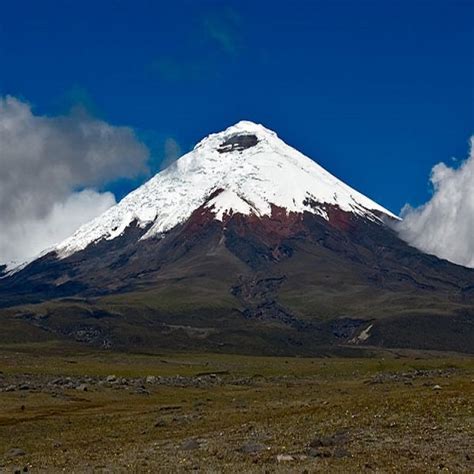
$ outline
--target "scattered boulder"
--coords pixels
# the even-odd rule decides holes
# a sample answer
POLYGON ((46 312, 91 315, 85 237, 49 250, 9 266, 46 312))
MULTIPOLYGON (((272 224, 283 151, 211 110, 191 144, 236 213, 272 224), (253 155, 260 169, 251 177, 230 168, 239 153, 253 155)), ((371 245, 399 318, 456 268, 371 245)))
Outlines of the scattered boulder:
POLYGON ((348 442, 348 436, 346 432, 338 432, 333 435, 317 436, 311 440, 308 446, 307 455, 314 457, 332 457, 339 458, 352 456, 343 446, 348 442))
MULTIPOLYGON (((369 380, 365 383, 374 384, 393 382, 399 382, 408 383, 418 379, 426 379, 436 377, 444 377, 448 378, 455 374, 460 369, 452 368, 447 368, 445 369, 428 369, 426 370, 418 369, 406 372, 381 372, 376 374, 369 380)), ((428 381, 424 384, 431 385, 428 381)))
POLYGON ((318 436, 314 438, 310 441, 309 445, 311 448, 328 447, 332 447, 346 443, 348 440, 347 434, 343 432, 340 432, 333 435, 327 436, 318 436))
POLYGON ((114 375, 110 375, 106 377, 105 381, 108 383, 113 383, 117 381, 117 377, 114 375))
POLYGON ((150 395, 150 392, 143 386, 139 386, 135 391, 136 394, 145 395, 150 395))
POLYGON ((166 427, 169 424, 163 419, 158 419, 154 426, 158 428, 166 427))
POLYGON ((181 447, 182 450, 193 450, 198 449, 200 448, 200 444, 197 440, 193 439, 189 439, 184 441, 181 447))
POLYGON ((85 384, 81 384, 76 387, 76 390, 85 392, 88 391, 88 386, 85 384))
POLYGON ((149 384, 155 384, 157 381, 157 377, 152 375, 148 375, 145 380, 146 383, 149 384))
POLYGON ((334 451, 333 456, 338 459, 346 457, 350 457, 352 456, 350 452, 345 448, 341 446, 338 446, 334 451))
POLYGON ((25 473, 29 472, 29 470, 28 466, 24 466, 21 470, 21 468, 13 468, 13 471, 11 471, 15 474, 18 474, 25 473))
POLYGON ((327 448, 309 448, 307 451, 308 456, 313 457, 331 457, 331 451, 327 448))
POLYGON ((6 456, 8 458, 14 458, 24 456, 26 455, 26 453, 23 449, 16 447, 14 447, 7 451, 6 456))
POLYGON ((310 441, 309 446, 312 448, 327 447, 331 447, 335 445, 336 443, 333 437, 329 436, 323 436, 319 437, 319 436, 314 438, 314 439, 310 441))
POLYGON ((280 454, 278 455, 277 456, 277 461, 278 463, 291 462, 295 460, 295 459, 292 455, 284 454, 280 454))
POLYGON ((262 444, 256 442, 250 441, 245 443, 237 450, 240 452, 244 454, 255 454, 266 450, 270 448, 262 444))
POLYGON ((166 411, 175 411, 183 409, 181 405, 164 405, 166 406, 161 406, 159 409, 159 411, 163 412, 166 411))

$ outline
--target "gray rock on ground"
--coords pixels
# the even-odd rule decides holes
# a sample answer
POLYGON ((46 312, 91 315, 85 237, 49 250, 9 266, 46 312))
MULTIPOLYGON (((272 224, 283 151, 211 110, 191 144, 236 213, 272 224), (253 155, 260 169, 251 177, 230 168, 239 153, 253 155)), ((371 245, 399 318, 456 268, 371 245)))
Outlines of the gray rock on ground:
POLYGON ((200 448, 200 444, 197 440, 193 439, 189 439, 185 441, 184 442, 181 447, 182 450, 193 450, 198 449, 200 448))

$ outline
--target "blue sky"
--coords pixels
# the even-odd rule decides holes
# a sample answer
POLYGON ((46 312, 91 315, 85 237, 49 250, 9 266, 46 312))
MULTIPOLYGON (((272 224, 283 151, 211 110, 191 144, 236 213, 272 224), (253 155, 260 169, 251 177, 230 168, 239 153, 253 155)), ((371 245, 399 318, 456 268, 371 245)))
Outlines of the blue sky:
MULTIPOLYGON (((205 135, 243 119, 257 121, 276 131, 284 140, 309 155, 334 174, 397 213, 406 202, 417 205, 429 199, 429 173, 435 163, 468 156, 468 140, 474 131, 474 4, 473 0, 401 0, 252 1, 99 1, 32 1, 3 3, 0 21, 0 95, 10 94, 31 103, 38 114, 58 115, 80 103, 96 116, 112 124, 132 126, 152 151, 151 170, 159 171, 165 138, 173 138, 184 152, 205 135)), ((138 182, 123 180, 103 185, 120 197, 138 182)))

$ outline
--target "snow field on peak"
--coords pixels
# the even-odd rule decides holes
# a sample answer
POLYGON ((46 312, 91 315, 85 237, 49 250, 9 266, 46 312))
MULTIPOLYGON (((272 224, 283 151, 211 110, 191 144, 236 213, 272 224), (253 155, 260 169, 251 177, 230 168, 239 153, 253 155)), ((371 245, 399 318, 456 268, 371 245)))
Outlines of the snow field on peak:
POLYGON ((318 207, 313 203, 336 205, 343 210, 375 220, 379 219, 372 211, 396 218, 393 214, 376 203, 348 186, 329 173, 312 160, 281 141, 274 132, 254 123, 242 121, 220 133, 212 134, 197 144, 195 148, 131 193, 116 205, 97 218, 81 227, 69 238, 58 245, 56 251, 61 259, 102 239, 112 239, 122 234, 127 227, 134 222, 142 228, 151 225, 143 238, 159 236, 188 219, 195 210, 204 204, 214 212, 216 219, 222 220, 224 215, 232 213, 270 215, 272 205, 284 208, 289 212, 309 212, 318 214, 327 219, 324 206, 318 207), (257 144, 241 151, 220 152, 219 148, 225 140, 240 135, 255 135, 258 140, 257 144), (223 191, 206 203, 211 195, 219 188, 223 191))

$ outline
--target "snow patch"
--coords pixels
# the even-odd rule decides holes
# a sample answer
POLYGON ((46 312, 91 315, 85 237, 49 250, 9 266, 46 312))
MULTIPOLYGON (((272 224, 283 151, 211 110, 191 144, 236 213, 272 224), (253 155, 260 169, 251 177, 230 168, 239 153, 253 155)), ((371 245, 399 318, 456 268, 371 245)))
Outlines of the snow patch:
POLYGON ((224 190, 208 202, 205 207, 212 210, 217 220, 222 221, 225 215, 231 215, 234 213, 239 213, 247 215, 257 212, 249 203, 244 200, 236 193, 230 190, 224 190))

